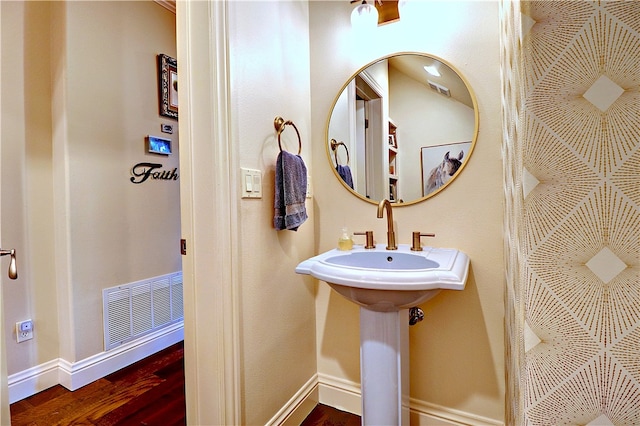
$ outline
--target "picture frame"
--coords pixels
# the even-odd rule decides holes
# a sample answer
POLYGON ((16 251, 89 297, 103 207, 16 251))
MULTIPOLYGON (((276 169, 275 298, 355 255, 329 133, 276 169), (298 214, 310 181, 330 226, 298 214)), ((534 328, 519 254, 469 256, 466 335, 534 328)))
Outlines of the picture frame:
POLYGON ((169 139, 148 135, 146 138, 148 152, 154 154, 166 155, 170 155, 172 152, 171 140, 169 139))
POLYGON ((177 60, 165 54, 157 54, 159 89, 159 111, 160 115, 172 118, 178 120, 178 91, 177 60))
POLYGON ((472 145, 471 141, 453 143, 423 147, 420 148, 420 154, 422 181, 422 197, 426 196, 434 192, 438 191, 449 183, 457 174, 468 158, 472 145))
POLYGON ((388 137, 388 142, 389 146, 396 148, 397 148, 397 143, 395 134, 389 134, 388 137))

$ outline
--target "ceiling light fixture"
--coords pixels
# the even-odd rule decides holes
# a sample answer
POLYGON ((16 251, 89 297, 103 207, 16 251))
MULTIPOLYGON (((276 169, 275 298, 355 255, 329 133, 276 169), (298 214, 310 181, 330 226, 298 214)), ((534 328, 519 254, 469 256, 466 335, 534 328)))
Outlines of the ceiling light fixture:
POLYGON ((351 14, 351 21, 352 27, 356 28, 367 29, 375 28, 378 23, 378 12, 376 8, 372 5, 368 4, 366 0, 363 0, 362 3, 354 8, 351 14))
POLYGON ((436 77, 440 77, 441 75, 435 65, 427 65, 429 66, 424 66, 424 70, 431 75, 436 77))

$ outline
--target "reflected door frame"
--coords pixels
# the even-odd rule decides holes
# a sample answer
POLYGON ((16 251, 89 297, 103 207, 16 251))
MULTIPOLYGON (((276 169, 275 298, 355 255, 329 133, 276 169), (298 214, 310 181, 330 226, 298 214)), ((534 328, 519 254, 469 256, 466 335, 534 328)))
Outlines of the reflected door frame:
MULTIPOLYGON (((364 71, 356 78, 356 103, 362 102, 364 106, 355 109, 364 111, 364 117, 363 122, 356 120, 355 124, 357 128, 363 127, 363 131, 356 129, 355 133, 357 138, 356 145, 365 145, 364 162, 366 166, 365 174, 366 178, 366 198, 377 200, 388 198, 389 190, 385 184, 388 180, 384 165, 386 152, 386 145, 381 143, 387 139, 384 133, 383 119, 384 91, 371 75, 364 71)), ((357 155, 362 154, 359 149, 357 155)))

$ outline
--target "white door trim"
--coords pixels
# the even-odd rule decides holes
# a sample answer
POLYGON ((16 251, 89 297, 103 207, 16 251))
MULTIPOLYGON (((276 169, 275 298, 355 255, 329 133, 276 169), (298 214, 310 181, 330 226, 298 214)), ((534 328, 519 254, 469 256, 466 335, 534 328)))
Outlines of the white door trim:
MULTIPOLYGON (((7 373, 4 322, 3 295, 2 286, 5 280, 4 275, 0 280, 0 424, 5 425, 10 425, 10 415, 8 397, 8 390, 7 373)), ((1 67, 1 48, 2 42, 0 33, 0 69, 1 67)), ((2 142, 0 139, 0 158, 1 160, 2 142)), ((0 103, 0 117, 2 114, 1 101, 0 103)), ((1 21, 1 13, 2 7, 0 7, 0 23, 1 21)), ((2 130, 0 127, 0 138, 2 134, 2 130)), ((0 200, 0 210, 1 208, 1 198, 0 200)), ((1 174, 1 165, 0 167, 0 176, 1 174)), ((0 237, 0 243, 3 241, 0 237)), ((2 92, 0 86, 0 94, 2 92)))
POLYGON ((231 137, 229 76, 227 3, 213 0, 177 2, 177 45, 179 88, 179 110, 182 236, 186 241, 187 254, 183 258, 185 325, 185 376, 187 408, 187 420, 189 424, 241 424, 240 387, 238 273, 239 269, 237 210, 235 164, 237 153, 231 137))

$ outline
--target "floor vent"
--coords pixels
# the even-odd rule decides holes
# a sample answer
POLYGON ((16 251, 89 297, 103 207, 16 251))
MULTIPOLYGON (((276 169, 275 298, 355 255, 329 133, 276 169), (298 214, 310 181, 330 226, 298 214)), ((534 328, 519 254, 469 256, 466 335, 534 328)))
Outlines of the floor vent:
POLYGON ((170 274, 102 290, 103 291, 104 342, 106 351, 108 350, 174 323, 183 319, 183 285, 182 272, 170 274))

